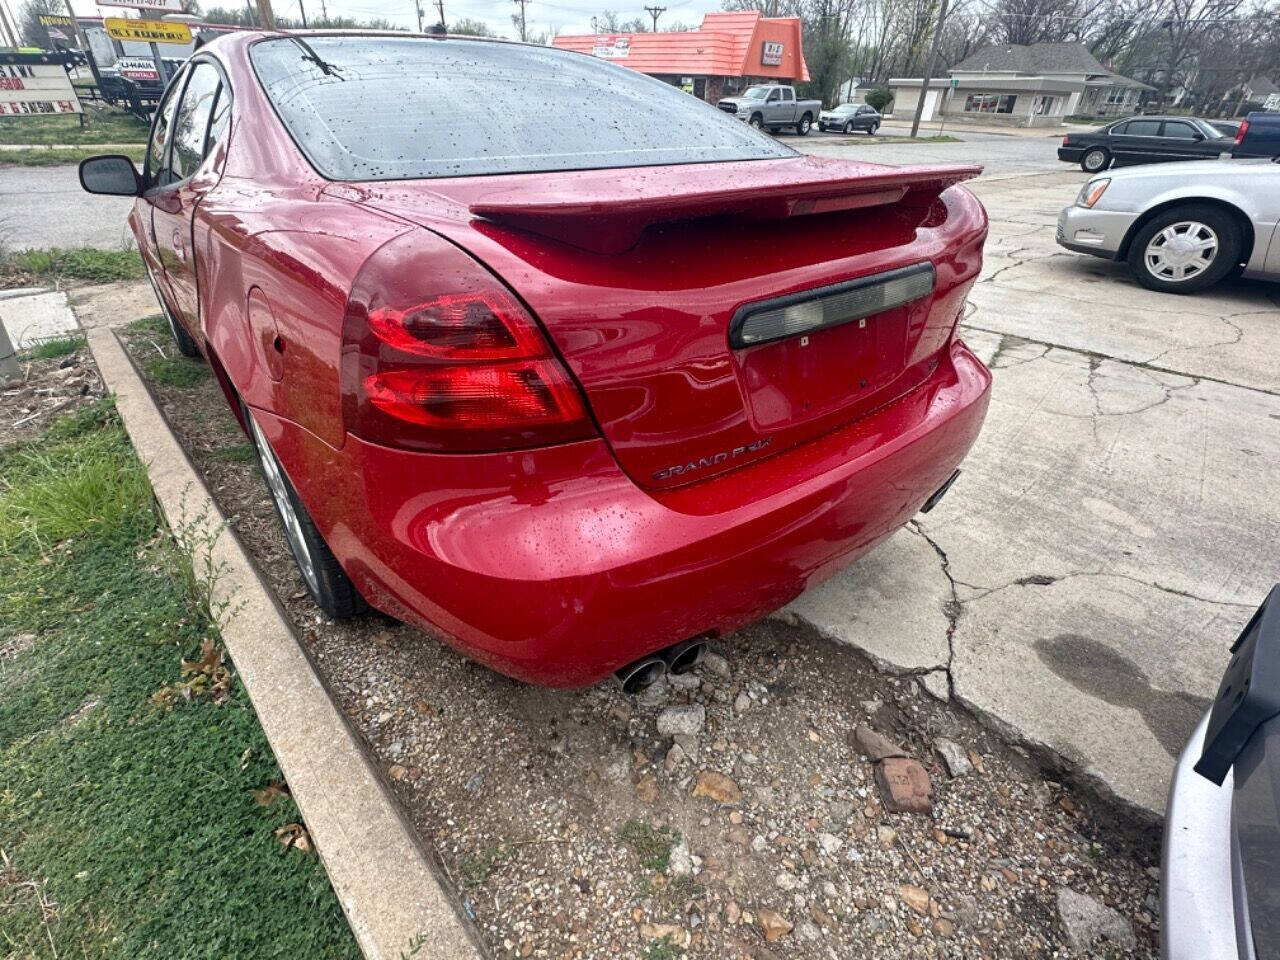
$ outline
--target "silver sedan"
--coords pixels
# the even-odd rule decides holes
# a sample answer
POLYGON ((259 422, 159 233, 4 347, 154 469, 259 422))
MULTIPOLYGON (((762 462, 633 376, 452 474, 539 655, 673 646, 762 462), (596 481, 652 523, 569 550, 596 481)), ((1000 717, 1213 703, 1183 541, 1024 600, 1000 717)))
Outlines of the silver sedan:
POLYGON ((1280 281, 1280 163, 1268 160, 1218 160, 1159 164, 1109 171, 1086 182, 1073 205, 1060 212, 1056 242, 1070 250, 1127 262, 1137 281, 1148 288, 1180 294, 1203 290, 1237 270, 1247 277, 1280 281))

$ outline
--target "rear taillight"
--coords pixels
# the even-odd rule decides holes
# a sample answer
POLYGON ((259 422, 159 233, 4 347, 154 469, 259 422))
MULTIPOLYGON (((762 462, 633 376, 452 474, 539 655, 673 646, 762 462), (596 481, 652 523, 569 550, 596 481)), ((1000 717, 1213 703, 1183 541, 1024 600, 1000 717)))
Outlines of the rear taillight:
POLYGON ((1070 135, 1065 135, 1067 136, 1063 136, 1061 144, 1064 147, 1069 146, 1070 142, 1070 135))
POLYGON ((396 447, 447 452, 470 452, 518 449, 585 439, 595 433, 579 391, 528 312, 503 285, 463 252, 427 232, 412 232, 387 243, 363 265, 349 298, 344 330, 342 381, 347 431, 366 440, 396 447))
POLYGON ((1237 146, 1242 143, 1249 128, 1249 121, 1246 119, 1241 122, 1234 141, 1237 146))

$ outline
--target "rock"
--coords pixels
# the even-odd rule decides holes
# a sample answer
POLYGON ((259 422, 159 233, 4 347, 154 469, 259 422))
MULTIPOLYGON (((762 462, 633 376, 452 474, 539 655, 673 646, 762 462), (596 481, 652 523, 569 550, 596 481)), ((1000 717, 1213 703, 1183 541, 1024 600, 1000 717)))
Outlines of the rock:
POLYGON ((678 734, 694 736, 700 733, 705 725, 705 707, 700 704, 668 706, 657 717, 657 732, 663 736, 674 736, 678 734))
POLYGON ((719 654, 708 651, 704 656, 702 663, 702 667, 705 672, 713 676, 724 679, 730 678, 731 672, 728 660, 719 654))
POLYGON ((1081 954, 1096 952, 1094 948, 1103 943, 1116 946, 1123 950, 1130 950, 1136 947, 1137 942, 1130 922, 1117 912, 1087 895, 1062 886, 1057 893, 1058 915, 1068 944, 1072 951, 1081 954))
POLYGON ((919 676, 919 683, 926 693, 938 700, 945 702, 950 700, 950 687, 945 671, 937 670, 919 676))
POLYGON ((823 882, 821 889, 824 897, 829 900, 834 899, 837 895, 837 889, 834 883, 828 880, 823 882))
POLYGON ((842 801, 834 801, 829 804, 829 811, 831 819, 837 826, 842 826, 849 820, 853 813, 854 807, 853 803, 842 801))
POLYGON ((747 712, 751 708, 752 702, 750 698, 746 692, 740 692, 734 700, 733 707, 735 714, 741 715, 747 712))
POLYGON ((652 707, 665 703, 670 691, 665 675, 644 688, 636 697, 637 702, 642 706, 652 707))
POLYGON ((928 891, 918 886, 911 884, 901 884, 899 888, 899 894, 904 903, 917 913, 923 915, 928 913, 930 901, 930 895, 928 891))
POLYGON ((671 876, 685 877, 692 876, 694 869, 693 861, 686 840, 682 840, 672 848, 669 853, 667 871, 671 876))
POLYGON ((644 777, 635 784, 635 795, 640 801, 650 804, 656 803, 658 799, 658 787, 656 777, 652 774, 644 777))
POLYGON ((751 848, 754 853, 763 854, 767 848, 767 842, 764 836, 757 834, 751 841, 751 848))
POLYGON ((879 699, 861 700, 860 704, 863 710, 867 715, 872 716, 878 712, 883 705, 883 701, 879 699))
POLYGON ((686 760, 687 756, 679 744, 674 743, 667 752, 664 759, 664 770, 669 773, 678 767, 680 763, 686 760))
POLYGON ((737 924, 741 918, 741 909, 737 901, 731 900, 726 904, 725 911, 726 922, 731 926, 737 924))
POLYGON ((950 938, 954 936, 955 932, 955 926, 954 922, 946 918, 939 918, 933 921, 932 927, 933 931, 938 935, 945 938, 950 938))
POLYGON ((776 911, 770 908, 761 908, 758 913, 757 920, 766 941, 773 942, 790 933, 794 925, 776 911))
POLYGON ((905 752, 900 747, 865 724, 859 724, 855 729, 853 736, 854 744, 862 755, 873 761, 880 761, 889 758, 901 758, 906 756, 905 752))
POLYGON ((698 760, 700 752, 700 744, 697 736, 682 734, 676 734, 673 738, 675 744, 680 746, 688 759, 695 764, 698 760))
POLYGON ((799 880, 795 875, 785 871, 780 871, 775 878, 775 885, 780 889, 788 891, 794 890, 799 884, 799 880))
POLYGON ((602 777, 606 782, 617 783, 622 783, 629 779, 632 767, 632 758, 630 752, 623 750, 617 753, 606 766, 602 773, 602 777))
POLYGON ((388 775, 392 780, 397 781, 403 780, 407 774, 407 768, 400 764, 393 764, 388 769, 388 775))
POLYGON ((722 804, 738 804, 742 798, 741 789, 733 780, 722 774, 712 771, 703 771, 698 776, 692 795, 696 797, 702 796, 722 804))
POLYGON ((689 673, 683 674, 667 674, 667 683, 674 689, 683 692, 690 692, 697 689, 701 686, 701 681, 695 674, 689 673))
POLYGON ((891 847, 896 844, 898 836, 897 832, 893 827, 885 825, 877 825, 877 837, 882 846, 887 847, 891 847))
POLYGON ((876 780, 885 808, 891 812, 926 814, 931 813, 932 786, 927 771, 916 760, 889 757, 876 765, 876 780))
POLYGON ((821 833, 818 839, 820 847, 827 856, 834 857, 843 845, 843 841, 838 837, 829 833, 821 833))
POLYGON ((811 941, 815 941, 821 938, 821 932, 817 926, 813 923, 808 921, 802 921, 797 928, 797 934, 803 939, 811 941))
POLYGON ((935 738, 934 743, 934 748, 942 759, 949 775, 956 778, 973 772, 973 767, 968 758, 964 749, 954 741, 944 738, 935 738))
POLYGON ((684 929, 678 925, 657 923, 641 923, 640 928, 640 934, 644 939, 658 941, 666 940, 673 945, 683 946, 687 943, 688 935, 684 929))

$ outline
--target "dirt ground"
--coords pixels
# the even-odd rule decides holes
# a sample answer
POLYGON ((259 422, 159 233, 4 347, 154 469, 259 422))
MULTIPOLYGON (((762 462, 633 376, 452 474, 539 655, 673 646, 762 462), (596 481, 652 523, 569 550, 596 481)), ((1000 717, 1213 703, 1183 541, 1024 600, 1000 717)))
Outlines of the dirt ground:
MULTIPOLYGON (((1158 837, 1132 828, 1088 797, 1048 778, 962 711, 926 692, 917 678, 883 676, 855 652, 781 621, 766 621, 718 642, 700 668, 629 698, 610 682, 579 691, 554 691, 522 685, 473 664, 432 638, 378 614, 338 624, 322 617, 307 598, 250 451, 210 376, 183 387, 151 381, 161 408, 288 611, 341 708, 361 732, 414 825, 434 849, 460 901, 496 957, 815 958, 1156 956, 1158 837), (876 784, 874 765, 853 742, 860 723, 893 740, 927 768, 934 792, 932 816, 887 812, 876 784), (953 777, 937 751, 959 745, 953 777)), ((133 336, 135 357, 155 353, 154 334, 133 336)))

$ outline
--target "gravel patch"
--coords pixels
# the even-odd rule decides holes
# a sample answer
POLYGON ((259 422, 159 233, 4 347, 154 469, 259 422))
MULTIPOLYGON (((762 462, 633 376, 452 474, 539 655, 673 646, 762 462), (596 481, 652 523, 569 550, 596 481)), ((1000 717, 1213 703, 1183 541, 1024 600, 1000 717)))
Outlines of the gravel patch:
POLYGON ((212 379, 184 388, 153 385, 163 410, 286 608, 340 707, 362 733, 414 826, 433 847, 464 909, 497 957, 584 958, 742 958, 1156 956, 1158 838, 1115 819, 1109 810, 1050 778, 958 708, 929 694, 914 677, 884 677, 860 656, 803 628, 769 620, 718 641, 697 670, 627 697, 612 682, 573 692, 524 686, 471 663, 427 635, 377 614, 344 623, 329 622, 307 600, 255 466, 227 453, 245 444, 212 379), (928 814, 891 813, 881 791, 885 762, 918 762, 928 779, 928 814))

